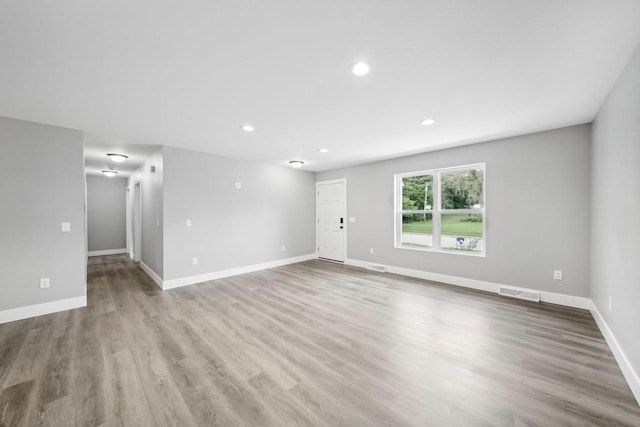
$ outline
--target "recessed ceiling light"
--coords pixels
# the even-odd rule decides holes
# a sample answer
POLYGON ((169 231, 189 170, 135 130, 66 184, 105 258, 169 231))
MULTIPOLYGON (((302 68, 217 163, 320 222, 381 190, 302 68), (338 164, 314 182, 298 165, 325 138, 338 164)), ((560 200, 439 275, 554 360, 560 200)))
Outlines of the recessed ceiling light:
POLYGON ((253 132, 255 130, 254 126, 253 126, 249 124, 245 124, 242 126, 242 130, 246 132, 253 132))
POLYGON ((123 162, 128 159, 128 156, 124 155, 125 154, 108 153, 107 155, 112 161, 117 162, 123 162))
POLYGON ((424 126, 429 126, 435 123, 435 120, 431 118, 428 118, 423 120, 419 123, 424 126))
POLYGON ((108 177, 112 177, 116 176, 118 172, 113 170, 103 170, 102 173, 108 177))
POLYGON ((368 63, 364 62, 357 62, 352 68, 352 73, 357 76, 363 76, 369 73, 370 71, 370 66, 368 63))
POLYGON ((303 166, 304 162, 300 160, 293 160, 288 163, 294 168, 299 168, 303 166))
POLYGON ((318 151, 320 151, 320 153, 327 153, 328 151, 328 149, 326 148, 322 148, 318 151))

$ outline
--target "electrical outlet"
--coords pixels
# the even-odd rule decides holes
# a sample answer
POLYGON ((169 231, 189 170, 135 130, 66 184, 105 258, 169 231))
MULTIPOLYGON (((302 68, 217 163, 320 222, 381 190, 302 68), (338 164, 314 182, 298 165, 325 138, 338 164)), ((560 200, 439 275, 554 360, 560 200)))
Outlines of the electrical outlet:
POLYGON ((50 278, 41 278, 40 281, 40 288, 49 288, 50 286, 50 278))
POLYGON ((192 226, 192 222, 191 219, 187 219, 186 222, 186 227, 190 227, 192 226))
POLYGON ((198 263, 198 259, 196 258, 192 258, 192 263, 193 265, 197 265, 198 263))
POLYGON ((70 232, 71 230, 71 224, 68 222, 63 222, 61 225, 61 231, 64 232, 70 232))
POLYGON ((554 278, 554 280, 563 280, 563 272, 560 270, 554 270, 553 276, 554 278))
POLYGON ((282 247, 282 250, 283 252, 286 251, 286 248, 284 244, 282 247))
POLYGON ((612 298, 610 295, 608 302, 609 307, 609 311, 613 310, 612 309, 612 298))
POLYGON ((374 254, 374 248, 370 248, 370 254, 374 254))
POLYGON ((242 183, 238 181, 236 182, 235 183, 235 188, 239 190, 242 189, 242 183))

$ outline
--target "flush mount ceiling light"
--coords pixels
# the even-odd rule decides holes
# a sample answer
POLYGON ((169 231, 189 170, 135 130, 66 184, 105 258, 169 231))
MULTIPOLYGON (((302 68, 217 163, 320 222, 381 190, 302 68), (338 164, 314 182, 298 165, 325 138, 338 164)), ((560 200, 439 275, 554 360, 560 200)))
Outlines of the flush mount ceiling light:
POLYGON ((108 153, 107 155, 112 161, 120 163, 121 162, 123 162, 128 159, 128 156, 123 154, 112 153, 108 153))
POLYGON ((105 176, 109 177, 113 177, 117 175, 118 172, 114 170, 103 170, 102 172, 105 176))
POLYGON ((424 126, 429 126, 434 124, 435 122, 435 120, 431 118, 428 118, 421 121, 420 124, 424 126))
POLYGON ((254 126, 253 126, 249 124, 245 124, 241 127, 243 131, 248 132, 253 132, 255 130, 254 126))
POLYGON ((326 148, 322 148, 318 151, 321 153, 327 153, 328 151, 328 149, 326 148))
POLYGON ((304 162, 300 160, 293 160, 288 163, 294 168, 299 168, 303 166, 304 162))
POLYGON ((352 73, 357 76, 363 76, 369 73, 370 71, 370 66, 368 63, 364 62, 357 62, 352 68, 352 73))

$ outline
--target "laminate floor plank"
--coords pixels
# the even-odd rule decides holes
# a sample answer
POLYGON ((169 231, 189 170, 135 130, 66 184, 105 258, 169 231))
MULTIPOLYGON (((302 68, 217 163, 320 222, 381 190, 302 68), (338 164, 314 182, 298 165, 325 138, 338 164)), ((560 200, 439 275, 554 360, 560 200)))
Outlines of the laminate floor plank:
POLYGON ((316 260, 164 291, 124 254, 88 258, 88 307, 0 325, 0 426, 366 426, 574 426, 640 426, 640 408, 589 311, 503 298, 493 294, 316 260))
POLYGON ((29 330, 19 352, 14 358, 11 368, 3 382, 3 388, 30 380, 35 380, 41 377, 44 371, 47 354, 51 340, 51 332, 46 328, 39 328, 29 330), (33 355, 38 355, 38 357, 33 357, 33 355))
POLYGON ((129 351, 125 349, 114 353, 110 353, 105 356, 105 420, 104 425, 113 426, 137 426, 148 425, 153 416, 144 391, 144 387, 140 379, 133 359, 129 351))

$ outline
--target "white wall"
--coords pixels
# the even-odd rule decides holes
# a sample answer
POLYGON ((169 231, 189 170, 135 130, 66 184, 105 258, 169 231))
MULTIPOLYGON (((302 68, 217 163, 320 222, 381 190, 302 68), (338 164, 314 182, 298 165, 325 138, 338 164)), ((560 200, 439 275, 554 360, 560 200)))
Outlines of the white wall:
POLYGON ((631 59, 597 115, 593 124, 592 172, 591 273, 593 302, 613 334, 635 373, 624 372, 634 388, 636 396, 640 401, 640 382, 637 377, 640 372, 640 333, 638 329, 640 322, 640 229, 640 46, 631 59), (609 297, 612 297, 612 307, 609 311, 609 297), (628 375, 635 376, 635 380, 628 375))
POLYGON ((127 182, 126 178, 94 176, 87 176, 87 196, 88 248, 89 252, 126 249, 126 234, 125 230, 126 210, 126 190, 127 182))
POLYGON ((86 304, 85 216, 84 212, 85 194, 83 135, 78 131, 0 117, 0 198, 2 202, 0 210, 0 322, 16 319, 86 304), (50 277, 50 288, 40 289, 40 278, 50 277), (61 222, 71 222, 70 233, 61 233, 61 222), (18 308, 44 304, 41 309, 22 310, 18 308), (68 304, 56 303, 65 300, 68 304))
POLYGON ((289 168, 236 160, 198 152, 170 147, 164 147, 164 261, 164 279, 169 280, 225 270, 315 253, 315 174, 289 168), (186 227, 186 219, 192 220, 192 227, 186 227), (241 183, 241 190, 235 187, 236 181, 241 183), (198 258, 197 266, 192 263, 193 257, 198 258))
POLYGON ((348 223, 348 258, 433 273, 581 297, 589 297, 589 204, 590 124, 572 127, 406 157, 348 168, 318 173, 317 181, 347 178, 347 208, 349 217, 356 217, 356 223, 348 223), (487 213, 486 258, 394 248, 394 174, 477 163, 486 162, 486 191, 487 213), (564 270, 564 281, 553 281, 554 269, 564 270), (375 254, 368 253, 374 247, 375 254))

